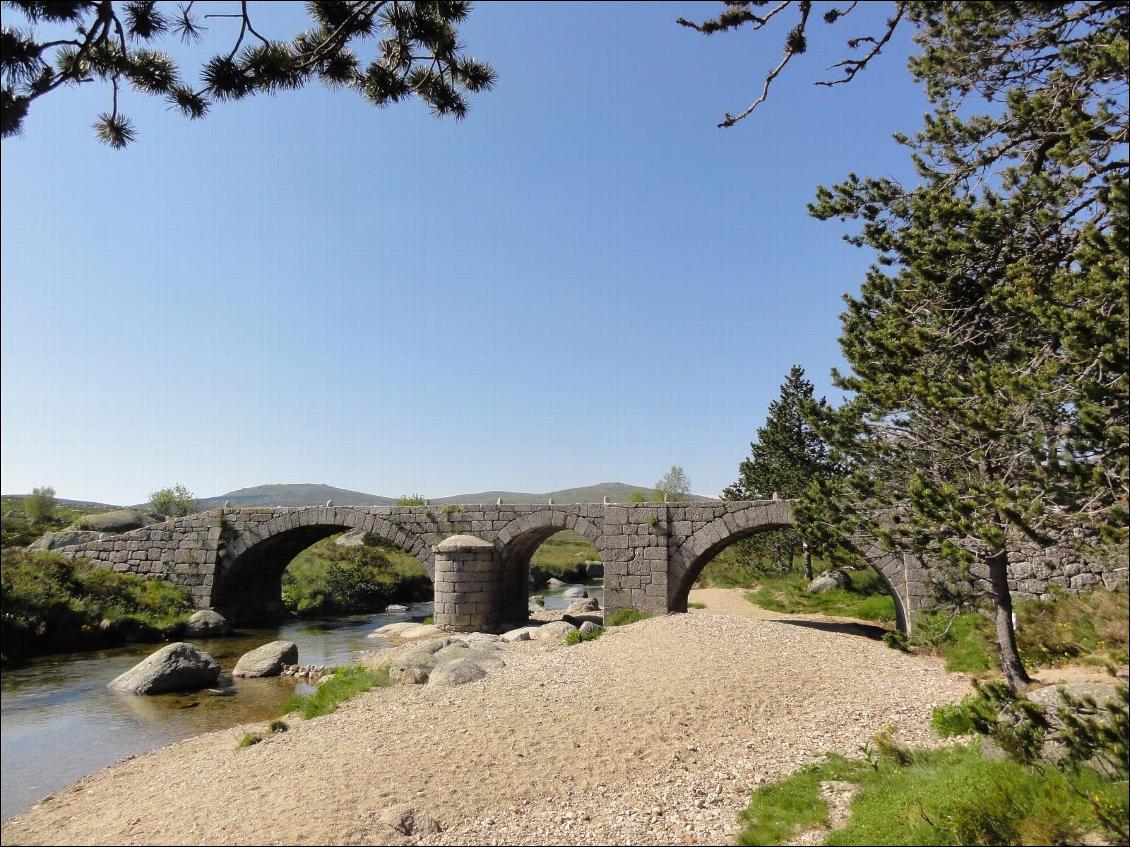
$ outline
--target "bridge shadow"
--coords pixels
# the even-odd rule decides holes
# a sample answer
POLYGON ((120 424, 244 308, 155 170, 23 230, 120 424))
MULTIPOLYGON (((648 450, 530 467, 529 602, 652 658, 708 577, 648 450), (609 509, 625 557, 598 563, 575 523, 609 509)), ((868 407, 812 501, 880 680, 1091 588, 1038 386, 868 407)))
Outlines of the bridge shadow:
POLYGON ((817 621, 779 618, 774 620, 774 622, 829 632, 863 637, 873 640, 881 640, 886 633, 891 631, 883 626, 851 622, 817 621))

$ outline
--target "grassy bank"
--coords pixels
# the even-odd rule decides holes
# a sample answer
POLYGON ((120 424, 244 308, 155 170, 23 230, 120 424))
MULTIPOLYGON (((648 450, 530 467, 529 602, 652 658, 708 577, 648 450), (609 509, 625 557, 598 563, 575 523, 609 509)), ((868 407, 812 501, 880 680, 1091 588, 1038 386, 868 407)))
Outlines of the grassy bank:
MULTIPOLYGON (((1099 666, 1127 664, 1130 635, 1130 615, 1125 591, 1098 590, 1072 595, 1056 591, 1048 599, 1020 601, 1015 605, 1017 642, 1025 667, 1033 669, 1075 662, 1099 666)), ((909 647, 946 658, 946 669, 980 675, 998 670, 994 626, 987 616, 974 611, 967 611, 958 615, 942 612, 916 615, 915 635, 909 640, 909 647)))
POLYGON ((867 760, 849 760, 833 754, 822 764, 810 766, 788 779, 757 790, 742 815, 743 829, 737 841, 747 845, 781 844, 800 833, 827 826, 829 814, 820 783, 849 783, 855 792, 846 826, 831 831, 819 843, 834 845, 1070 844, 1115 842, 1085 839, 1103 831, 1095 807, 1122 807, 1125 816, 1125 784, 1105 780, 1091 770, 1069 773, 1048 767, 1038 768, 983 757, 978 742, 927 750, 908 750, 888 741, 869 745, 867 760))
POLYGON ((851 589, 833 589, 819 593, 810 593, 802 573, 795 573, 761 578, 756 589, 746 596, 750 601, 768 610, 786 613, 813 613, 856 618, 884 624, 894 624, 896 618, 894 601, 886 585, 877 573, 869 569, 849 571, 852 584, 851 589))
POLYGON ((53 553, 28 551, 20 548, 4 549, 0 561, 0 606, 2 610, 3 662, 49 653, 102 647, 129 642, 162 641, 175 636, 193 609, 188 591, 160 580, 144 579, 71 560, 53 553))
POLYGON ((431 599, 433 595, 432 585, 422 564, 413 556, 372 536, 366 537, 365 544, 358 546, 343 546, 336 543, 337 535, 317 543, 298 554, 283 574, 283 600, 288 609, 300 616, 317 616, 339 614, 358 614, 382 611, 389 603, 408 603, 431 599))

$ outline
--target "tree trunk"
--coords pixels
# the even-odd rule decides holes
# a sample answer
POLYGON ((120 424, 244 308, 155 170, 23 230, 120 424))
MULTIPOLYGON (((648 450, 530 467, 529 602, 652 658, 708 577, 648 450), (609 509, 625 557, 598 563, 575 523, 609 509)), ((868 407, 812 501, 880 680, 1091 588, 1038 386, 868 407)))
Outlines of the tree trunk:
POLYGON ((802 542, 803 555, 804 573, 805 579, 810 582, 813 580, 812 560, 812 556, 810 548, 807 542, 802 542))
POLYGON ((1008 560, 1007 551, 1001 551, 990 556, 988 560, 991 594, 995 609, 995 621, 1001 667, 1006 682, 1013 691, 1021 691, 1031 680, 1024 667, 1019 655, 1013 623, 1013 610, 1010 590, 1008 584, 1007 566, 1008 560))

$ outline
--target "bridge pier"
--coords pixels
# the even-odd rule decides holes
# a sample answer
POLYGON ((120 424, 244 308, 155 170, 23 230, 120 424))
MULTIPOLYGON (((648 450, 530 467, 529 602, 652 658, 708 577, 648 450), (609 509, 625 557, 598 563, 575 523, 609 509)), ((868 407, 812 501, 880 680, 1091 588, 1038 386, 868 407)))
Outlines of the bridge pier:
POLYGON ((437 626, 457 632, 492 631, 505 625, 525 620, 527 604, 526 581, 523 573, 497 554, 493 543, 472 535, 458 533, 431 548, 434 555, 434 621, 437 626))

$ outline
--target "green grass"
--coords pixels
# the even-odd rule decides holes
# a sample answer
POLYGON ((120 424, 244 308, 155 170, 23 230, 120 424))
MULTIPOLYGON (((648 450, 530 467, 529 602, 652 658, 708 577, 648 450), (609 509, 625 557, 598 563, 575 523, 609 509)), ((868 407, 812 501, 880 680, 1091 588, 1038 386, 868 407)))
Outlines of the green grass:
MULTIPOLYGON (((1074 595, 1054 591, 1048 599, 1023 601, 1016 603, 1018 649, 1027 668, 1034 669, 1076 661, 1104 666, 1126 664, 1130 625, 1126 592, 1097 589, 1074 595)), ((921 613, 915 617, 915 634, 910 640, 910 646, 945 658, 947 670, 981 675, 998 669, 994 625, 986 615, 971 611, 953 617, 946 612, 921 613)))
POLYGON ((373 688, 387 686, 389 682, 389 672, 387 667, 374 670, 359 666, 352 666, 336 670, 328 681, 319 684, 311 694, 304 697, 296 696, 287 701, 282 711, 283 716, 297 711, 307 720, 334 712, 340 704, 357 695, 373 688))
POLYGON ((49 552, 34 552, 19 548, 7 548, 0 555, 0 607, 4 661, 60 651, 98 648, 129 641, 159 641, 175 636, 194 609, 188 590, 170 583, 117 572, 49 552))
POLYGON ((650 613, 640 611, 631 607, 622 607, 605 616, 605 627, 628 625, 654 616, 650 613))
POLYGON ((898 758, 872 755, 872 762, 829 756, 826 762, 809 767, 783 781, 759 789, 742 815, 743 829, 738 840, 741 845, 778 844, 799 833, 826 823, 827 810, 818 788, 822 781, 847 781, 859 786, 847 825, 828 834, 825 845, 872 845, 1033 844, 1078 843, 1101 828, 1088 797, 1126 809, 1125 786, 1103 781, 1091 771, 1071 775, 1051 768, 1028 768, 1009 761, 992 761, 982 757, 978 743, 915 751, 901 749, 898 758))
POLYGON ((688 602, 687 605, 688 609, 706 609, 706 604, 699 602, 688 602))
POLYGON ((575 645, 583 642, 595 640, 603 635, 605 631, 603 627, 587 633, 576 630, 567 633, 565 637, 565 645, 575 645))
POLYGON ((244 734, 238 743, 236 749, 245 749, 259 743, 264 740, 259 734, 245 733, 244 734))
POLYGON ((882 579, 876 572, 868 568, 849 572, 853 584, 850 590, 834 589, 819 593, 809 593, 803 574, 795 573, 761 579, 758 589, 746 595, 751 602, 769 610, 785 613, 817 613, 834 616, 850 617, 882 623, 893 623, 896 619, 894 600, 882 579))

